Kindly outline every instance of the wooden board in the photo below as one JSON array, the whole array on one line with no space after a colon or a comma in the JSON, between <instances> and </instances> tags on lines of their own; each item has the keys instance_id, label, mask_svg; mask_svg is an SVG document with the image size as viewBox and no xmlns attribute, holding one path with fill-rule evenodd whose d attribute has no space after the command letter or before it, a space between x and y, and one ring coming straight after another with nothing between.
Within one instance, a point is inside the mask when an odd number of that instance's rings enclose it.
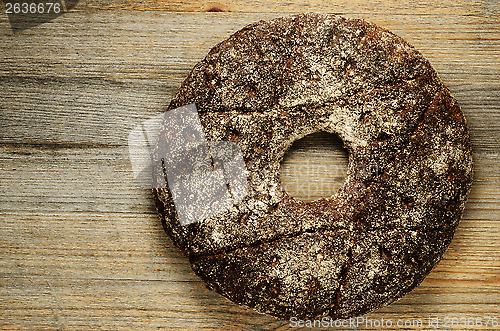
<instances>
[{"instance_id":1,"label":"wooden board","mask_svg":"<svg viewBox=\"0 0 500 331\"><path fill-rule=\"evenodd\" d=\"M426 1L408 5L398 1L339 1L331 5L318 0L293 2L256 0L247 2L157 1L93 1L80 1L75 10L48 23L13 34L4 13L0 21L0 328L5 329L128 329L132 328L227 329L290 329L290 324L236 305L207 289L191 270L187 261L164 233L153 206L151 193L134 183L128 156L127 136L138 123L162 112L189 71L214 45L249 23L293 13L309 11L334 12L365 19L389 29L409 41L429 59L461 105L470 126L474 146L475 180L462 222L444 258L419 287L397 302L367 315L370 320L421 321L426 329L429 317L463 317L480 319L484 326L472 329L496 329L487 318L500 318L500 123L500 14L495 1L474 2ZM298 198L307 200L330 194L340 183L346 160L338 144L331 144L330 137L321 134L296 143L285 159L282 179L287 190ZM231 12L205 12L213 7ZM371 329L369 325L360 324L359 329ZM420 329L418 325L406 329Z\"/></svg>"}]
</instances>

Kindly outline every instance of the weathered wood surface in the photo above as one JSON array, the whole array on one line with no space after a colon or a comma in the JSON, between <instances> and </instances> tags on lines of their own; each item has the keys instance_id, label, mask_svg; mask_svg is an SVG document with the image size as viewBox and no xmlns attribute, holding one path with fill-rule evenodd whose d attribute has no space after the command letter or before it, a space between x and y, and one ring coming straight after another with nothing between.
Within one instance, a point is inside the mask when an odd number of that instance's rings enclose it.
<instances>
[{"instance_id":1,"label":"weathered wood surface","mask_svg":"<svg viewBox=\"0 0 500 331\"><path fill-rule=\"evenodd\" d=\"M317 11L342 13L350 17L361 17L387 28L405 38L429 59L461 105L470 125L475 153L475 181L464 216L451 245L441 262L418 288L397 302L368 315L370 319L423 320L436 315L481 318L484 325L488 317L500 317L500 81L500 17L497 1L487 1L458 4L454 1L422 2L409 5L396 1L342 1L327 5L318 0L292 2L260 1L215 3L176 1L94 1L81 1L75 10L43 25L13 34L4 15L0 21L0 327L4 329L119 329L134 328L289 329L289 324L236 305L208 290L191 270L187 261L164 233L156 215L150 193L134 184L128 158L127 135L138 123L162 112L191 67L205 55L211 47L248 23L296 12ZM305 141L299 141L287 157L283 166L284 186L296 196L307 200L326 195L339 183L346 160L338 148L328 146L327 136L319 135ZM204 12L214 6L232 12ZM305 188L305 184L317 181L322 184ZM491 326L478 329L497 329Z\"/></svg>"}]
</instances>

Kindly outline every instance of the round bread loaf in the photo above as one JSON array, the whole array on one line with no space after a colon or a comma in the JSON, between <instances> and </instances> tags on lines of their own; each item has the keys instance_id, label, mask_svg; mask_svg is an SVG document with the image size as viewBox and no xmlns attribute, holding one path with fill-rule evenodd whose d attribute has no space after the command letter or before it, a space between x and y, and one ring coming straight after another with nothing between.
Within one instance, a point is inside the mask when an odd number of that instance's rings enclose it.
<instances>
[{"instance_id":1,"label":"round bread loaf","mask_svg":"<svg viewBox=\"0 0 500 331\"><path fill-rule=\"evenodd\" d=\"M241 148L248 175L248 194L240 203L223 213L199 222L181 226L168 188L154 189L156 204L166 231L177 245L189 258L195 272L214 290L233 301L280 318L315 318L320 317L345 318L362 314L400 298L420 283L440 259L450 242L463 210L472 179L472 155L469 134L462 112L427 60L404 40L388 31L362 20L324 14L303 14L250 24L213 48L205 58L195 66L170 104L169 110L195 102L208 141L235 141ZM338 134L349 153L348 173L342 188L332 197L309 202L296 200L285 192L280 181L280 162L293 142L307 135L322 131Z\"/></svg>"}]
</instances>

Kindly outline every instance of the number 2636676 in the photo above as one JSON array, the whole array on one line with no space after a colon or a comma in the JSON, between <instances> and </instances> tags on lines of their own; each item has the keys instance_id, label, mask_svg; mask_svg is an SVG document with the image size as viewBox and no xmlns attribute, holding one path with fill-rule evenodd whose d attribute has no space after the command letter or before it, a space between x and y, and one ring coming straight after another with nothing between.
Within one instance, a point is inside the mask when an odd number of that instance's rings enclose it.
<instances>
[{"instance_id":1,"label":"number 2636676","mask_svg":"<svg viewBox=\"0 0 500 331\"><path fill-rule=\"evenodd\" d=\"M31 3L23 2L5 2L5 13L8 14L57 14L61 12L62 8L61 3L57 2L42 2L38 3L30 2Z\"/></svg>"}]
</instances>

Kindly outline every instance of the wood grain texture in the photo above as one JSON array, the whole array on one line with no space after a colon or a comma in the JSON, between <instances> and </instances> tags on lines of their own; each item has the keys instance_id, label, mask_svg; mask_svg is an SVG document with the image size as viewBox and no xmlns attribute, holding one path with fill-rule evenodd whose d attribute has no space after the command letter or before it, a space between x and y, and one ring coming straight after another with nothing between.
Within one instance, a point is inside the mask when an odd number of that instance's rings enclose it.
<instances>
[{"instance_id":1,"label":"wood grain texture","mask_svg":"<svg viewBox=\"0 0 500 331\"><path fill-rule=\"evenodd\" d=\"M482 318L483 323L490 317L500 318L500 81L500 17L496 1L472 1L459 4L451 1L423 1L409 5L399 1L339 1L331 4L320 1L213 1L80 1L75 10L53 21L19 33L12 32L4 15L0 19L0 329L128 329L132 328L227 329L290 329L289 324L236 305L207 289L191 270L187 261L164 233L155 211L150 192L134 184L128 158L127 137L129 132L142 121L162 112L191 68L216 44L248 23L296 12L315 11L344 13L350 17L364 18L390 30L406 39L428 58L461 105L469 124L474 147L475 179L463 219L444 258L419 287L397 302L367 315L370 319L422 320L426 327L428 317L437 315ZM345 162L339 149L330 145L328 136L318 135L295 145L283 164L284 186L298 198L311 199L330 194L339 182ZM305 184L316 181L327 183L305 189ZM204 12L214 6L231 12ZM478 329L497 329L491 326Z\"/></svg>"}]
</instances>

